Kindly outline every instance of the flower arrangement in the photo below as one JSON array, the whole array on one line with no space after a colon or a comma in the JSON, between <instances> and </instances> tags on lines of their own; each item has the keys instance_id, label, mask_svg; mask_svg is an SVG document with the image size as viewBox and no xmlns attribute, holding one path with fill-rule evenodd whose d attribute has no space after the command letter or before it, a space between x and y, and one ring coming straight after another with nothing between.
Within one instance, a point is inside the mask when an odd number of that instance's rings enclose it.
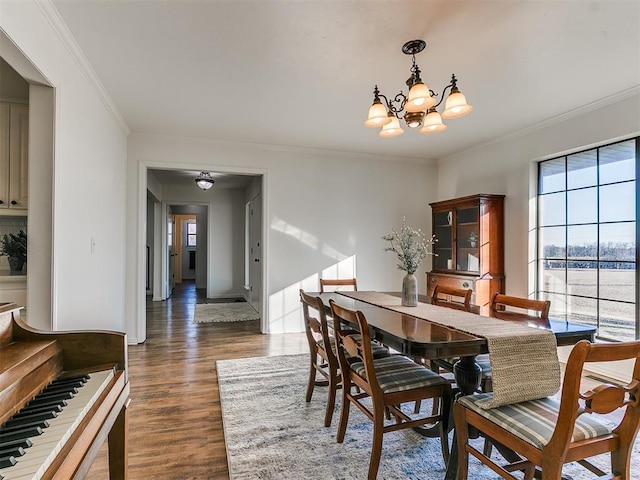
<instances>
[{"instance_id":1,"label":"flower arrangement","mask_svg":"<svg viewBox=\"0 0 640 480\"><path fill-rule=\"evenodd\" d=\"M16 234L13 233L5 234L0 241L0 255L6 256L17 259L23 263L27 261L27 235L22 229Z\"/></svg>"},{"instance_id":2,"label":"flower arrangement","mask_svg":"<svg viewBox=\"0 0 640 480\"><path fill-rule=\"evenodd\" d=\"M420 229L416 230L406 224L404 218L402 225L399 231L392 227L392 233L382 236L382 239L389 242L389 246L385 247L383 251L391 251L396 254L398 261L398 268L410 274L414 274L419 267L423 259L428 255L432 255L430 248L436 240L434 235L428 240Z\"/></svg>"},{"instance_id":3,"label":"flower arrangement","mask_svg":"<svg viewBox=\"0 0 640 480\"><path fill-rule=\"evenodd\" d=\"M472 244L477 242L478 238L478 234L476 231L472 231L469 235L468 240Z\"/></svg>"}]
</instances>

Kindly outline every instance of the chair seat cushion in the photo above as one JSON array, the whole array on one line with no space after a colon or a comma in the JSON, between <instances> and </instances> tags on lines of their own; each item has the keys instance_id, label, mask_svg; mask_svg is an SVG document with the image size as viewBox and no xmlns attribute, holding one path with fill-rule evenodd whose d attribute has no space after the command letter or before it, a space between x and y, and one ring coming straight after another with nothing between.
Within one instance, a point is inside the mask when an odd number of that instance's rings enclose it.
<instances>
[{"instance_id":1,"label":"chair seat cushion","mask_svg":"<svg viewBox=\"0 0 640 480\"><path fill-rule=\"evenodd\" d=\"M476 403L493 395L492 392L462 397L457 400L463 406L477 413L523 440L540 449L549 442L556 426L559 409L559 402L551 398L546 398L497 407L492 409L484 409ZM587 414L582 414L576 421L571 441L574 442L610 434L612 430L608 427Z\"/></svg>"},{"instance_id":2,"label":"chair seat cushion","mask_svg":"<svg viewBox=\"0 0 640 480\"><path fill-rule=\"evenodd\" d=\"M448 383L446 379L435 373L423 366L406 357L396 355L373 360L374 366L378 383L384 393L391 393L405 391L424 387L428 387ZM366 378L365 365L361 362L357 362L351 365L352 370L361 377Z\"/></svg>"},{"instance_id":3,"label":"chair seat cushion","mask_svg":"<svg viewBox=\"0 0 640 480\"><path fill-rule=\"evenodd\" d=\"M373 341L371 343L372 351L374 358L380 358L384 357L389 356L389 352L388 348ZM330 346L333 352L337 355L336 345L334 337L330 336L329 338ZM319 347L326 351L324 339L320 339L316 342ZM358 341L362 340L361 339L360 335L352 335ZM347 353L347 357L349 356L347 352L344 353Z\"/></svg>"}]
</instances>

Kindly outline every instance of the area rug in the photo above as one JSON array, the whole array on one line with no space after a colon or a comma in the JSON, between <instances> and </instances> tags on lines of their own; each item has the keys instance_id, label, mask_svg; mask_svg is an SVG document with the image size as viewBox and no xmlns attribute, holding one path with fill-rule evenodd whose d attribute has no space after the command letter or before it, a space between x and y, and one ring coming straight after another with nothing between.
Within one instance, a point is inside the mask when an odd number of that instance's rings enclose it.
<instances>
[{"instance_id":1,"label":"area rug","mask_svg":"<svg viewBox=\"0 0 640 480\"><path fill-rule=\"evenodd\" d=\"M356 408L352 407L344 443L337 445L335 438L339 414L339 397L331 428L323 427L326 399L326 387L316 387L311 403L307 404L304 399L308 369L308 355L293 355L218 361L217 368L227 452L231 479L326 479L359 480L367 477L372 434L371 422ZM385 435L378 479L440 479L444 477L445 468L440 451L439 439L425 438L411 430L389 433ZM498 477L471 457L469 480L492 480ZM564 471L566 479L581 480L591 479L593 475L576 465L568 465ZM632 478L640 469L640 442L636 442L631 466ZM608 456L601 456L597 463L604 468L608 463ZM430 405L426 402L422 409L429 409Z\"/></svg>"},{"instance_id":2,"label":"area rug","mask_svg":"<svg viewBox=\"0 0 640 480\"><path fill-rule=\"evenodd\" d=\"M260 318L258 314L248 302L236 302L232 303L220 303L196 304L194 312L194 323L232 322L252 320L256 320Z\"/></svg>"}]
</instances>

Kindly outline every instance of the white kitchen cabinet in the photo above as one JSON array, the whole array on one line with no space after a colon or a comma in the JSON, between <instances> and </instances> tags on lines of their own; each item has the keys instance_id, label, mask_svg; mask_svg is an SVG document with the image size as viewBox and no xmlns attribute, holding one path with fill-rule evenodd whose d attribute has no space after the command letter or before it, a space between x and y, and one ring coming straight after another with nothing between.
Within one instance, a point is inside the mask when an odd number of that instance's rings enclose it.
<instances>
[{"instance_id":1,"label":"white kitchen cabinet","mask_svg":"<svg viewBox=\"0 0 640 480\"><path fill-rule=\"evenodd\" d=\"M28 116L28 105L0 103L0 215L12 210L26 210L28 206L28 127L29 123Z\"/></svg>"}]
</instances>

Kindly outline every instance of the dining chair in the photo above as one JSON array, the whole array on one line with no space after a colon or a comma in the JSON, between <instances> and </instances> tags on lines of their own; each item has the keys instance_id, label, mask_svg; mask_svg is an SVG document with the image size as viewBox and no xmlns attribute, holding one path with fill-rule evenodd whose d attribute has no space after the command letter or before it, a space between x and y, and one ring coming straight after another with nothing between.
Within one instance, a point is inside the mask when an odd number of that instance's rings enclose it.
<instances>
[{"instance_id":1,"label":"dining chair","mask_svg":"<svg viewBox=\"0 0 640 480\"><path fill-rule=\"evenodd\" d=\"M460 397L454 404L455 427L457 434L459 467L457 480L466 480L468 473L468 454L472 455L505 479L516 480L511 472L521 470L525 472L525 480L532 480L536 467L540 469L542 480L560 480L563 465L569 462L577 462L602 479L619 480L630 480L630 460L631 452L640 424L640 342L596 344L584 340L575 345L567 362L559 402L549 397L490 409L480 408L479 402L493 394L489 393ZM635 359L631 383L625 384L604 383L594 388L581 387L581 379L586 363L619 361ZM495 462L469 444L468 437L469 426L519 455L521 460L504 465ZM585 459L610 451L611 474L608 474ZM605 415L625 408L623 416L603 418L597 415Z\"/></svg>"},{"instance_id":2,"label":"dining chair","mask_svg":"<svg viewBox=\"0 0 640 480\"><path fill-rule=\"evenodd\" d=\"M301 289L299 292L303 310L305 329L310 351L310 367L306 393L306 403L311 401L315 386L328 386L328 395L324 423L325 428L331 425L335 403L336 393L341 386L341 378L338 360L335 351L335 340L328 322L323 301L320 297L310 296ZM388 348L376 343L372 345L373 354L377 358L389 355ZM315 380L318 372L325 380Z\"/></svg>"},{"instance_id":3,"label":"dining chair","mask_svg":"<svg viewBox=\"0 0 640 480\"><path fill-rule=\"evenodd\" d=\"M473 291L472 289L465 289L437 284L434 288L431 298L431 303L434 305L471 312L471 298Z\"/></svg>"},{"instance_id":4,"label":"dining chair","mask_svg":"<svg viewBox=\"0 0 640 480\"><path fill-rule=\"evenodd\" d=\"M449 457L449 451L447 435L451 396L451 387L447 380L424 366L404 356L398 355L375 359L371 347L371 340L368 323L363 312L343 308L330 299L339 364L344 377L343 381L345 385L352 385L360 389L343 388L340 419L336 438L338 443L344 442L351 403L355 404L373 423L373 439L367 479L372 480L377 477L382 451L383 435L388 432L430 424L437 425L440 433L441 447L445 465ZM402 404L435 398L440 399L440 412L413 418L401 409ZM395 423L385 422L388 412L395 417Z\"/></svg>"},{"instance_id":5,"label":"dining chair","mask_svg":"<svg viewBox=\"0 0 640 480\"><path fill-rule=\"evenodd\" d=\"M351 287L352 291L357 291L357 282L356 278L344 279L326 279L322 278L320 281L320 292L323 293L327 291L327 287L333 287L332 291L345 289L342 287Z\"/></svg>"},{"instance_id":6,"label":"dining chair","mask_svg":"<svg viewBox=\"0 0 640 480\"><path fill-rule=\"evenodd\" d=\"M547 326L550 307L550 301L546 300L540 300L506 295L498 293L494 293L491 302L489 312L490 317L498 318L503 320L516 321L530 324L533 326ZM481 391L488 392L492 391L492 377L491 372L490 359L488 354L485 354L477 356L476 361L482 369Z\"/></svg>"}]
</instances>

